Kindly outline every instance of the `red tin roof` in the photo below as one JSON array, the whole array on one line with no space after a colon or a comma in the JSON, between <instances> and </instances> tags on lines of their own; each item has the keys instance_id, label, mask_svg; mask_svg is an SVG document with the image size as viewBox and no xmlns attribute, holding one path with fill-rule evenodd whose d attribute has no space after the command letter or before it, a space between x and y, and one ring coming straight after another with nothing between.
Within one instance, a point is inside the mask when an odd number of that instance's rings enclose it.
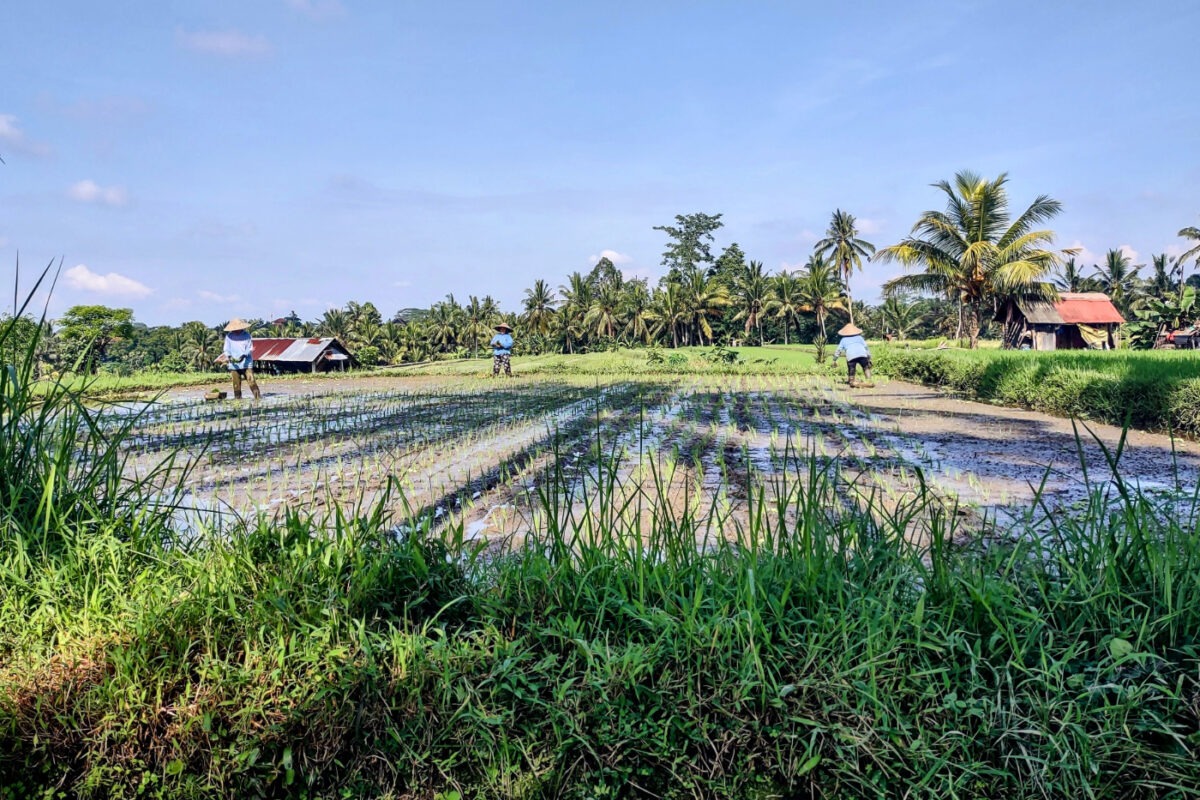
<instances>
[{"instance_id":1,"label":"red tin roof","mask_svg":"<svg viewBox=\"0 0 1200 800\"><path fill-rule=\"evenodd\" d=\"M1059 302L1055 303L1055 309L1065 324L1120 324L1126 321L1105 294L1096 292L1090 293L1061 293Z\"/></svg>"}]
</instances>

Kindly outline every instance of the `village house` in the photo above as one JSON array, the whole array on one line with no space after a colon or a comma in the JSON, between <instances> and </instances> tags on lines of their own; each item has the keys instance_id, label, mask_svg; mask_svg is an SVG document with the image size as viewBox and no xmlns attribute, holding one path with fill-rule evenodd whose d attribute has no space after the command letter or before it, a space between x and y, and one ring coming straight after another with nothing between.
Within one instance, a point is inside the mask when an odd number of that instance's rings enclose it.
<instances>
[{"instance_id":1,"label":"village house","mask_svg":"<svg viewBox=\"0 0 1200 800\"><path fill-rule=\"evenodd\" d=\"M1107 295L1097 292L1077 293L1063 292L1055 302L1035 299L1011 299L997 311L996 320L1003 323L1003 347L1039 350L1084 349L1115 349L1119 339L1119 326L1126 322Z\"/></svg>"}]
</instances>

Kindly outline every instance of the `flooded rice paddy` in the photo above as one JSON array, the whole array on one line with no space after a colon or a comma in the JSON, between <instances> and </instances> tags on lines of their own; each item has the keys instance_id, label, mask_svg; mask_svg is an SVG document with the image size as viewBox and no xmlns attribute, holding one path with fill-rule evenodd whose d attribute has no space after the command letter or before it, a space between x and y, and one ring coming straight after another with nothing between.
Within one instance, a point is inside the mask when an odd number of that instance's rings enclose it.
<instances>
[{"instance_id":1,"label":"flooded rice paddy","mask_svg":"<svg viewBox=\"0 0 1200 800\"><path fill-rule=\"evenodd\" d=\"M177 449L197 458L187 478L188 527L293 510L354 514L383 500L399 525L449 526L466 538L507 543L551 525L597 534L615 516L649 527L663 514L687 520L703 535L734 536L755 513L794 513L776 501L817 469L836 483L841 502L897 508L916 496L931 497L962 534L986 519L1014 535L1036 534L1054 517L1119 494L1110 465L1119 452L1119 478L1167 515L1194 514L1200 447L1139 431L1126 436L1108 426L1075 427L1069 420L952 399L899 381L856 390L815 377L739 376L735 377L625 381L519 379L506 381L399 378L337 381L268 391L262 401L204 403L201 389L185 390L144 408L132 446L131 469L146 470Z\"/></svg>"}]
</instances>

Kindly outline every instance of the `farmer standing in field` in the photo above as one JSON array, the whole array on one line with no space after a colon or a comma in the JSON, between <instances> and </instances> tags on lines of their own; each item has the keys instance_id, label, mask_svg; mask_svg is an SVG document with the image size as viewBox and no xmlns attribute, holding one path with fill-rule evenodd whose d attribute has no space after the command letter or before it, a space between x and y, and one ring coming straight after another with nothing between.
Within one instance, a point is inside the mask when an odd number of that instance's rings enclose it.
<instances>
[{"instance_id":1,"label":"farmer standing in field","mask_svg":"<svg viewBox=\"0 0 1200 800\"><path fill-rule=\"evenodd\" d=\"M236 317L224 327L226 334L223 351L217 362L226 364L232 377L234 399L242 399L241 381L246 379L256 400L261 399L260 390L253 373L253 340L249 331L250 323L244 321Z\"/></svg>"},{"instance_id":2,"label":"farmer standing in field","mask_svg":"<svg viewBox=\"0 0 1200 800\"><path fill-rule=\"evenodd\" d=\"M838 333L841 338L833 359L835 366L839 357L844 355L847 359L848 379L848 384L852 387L856 385L856 371L858 366L862 366L866 382L871 381L872 363L871 356L866 342L862 335L862 330L851 323L841 328Z\"/></svg>"},{"instance_id":3,"label":"farmer standing in field","mask_svg":"<svg viewBox=\"0 0 1200 800\"><path fill-rule=\"evenodd\" d=\"M511 366L511 355L513 344L513 338L511 334L512 328L504 323L500 323L495 326L497 333L491 340L490 345L493 349L493 377L497 376L502 368L507 377L512 377Z\"/></svg>"}]
</instances>

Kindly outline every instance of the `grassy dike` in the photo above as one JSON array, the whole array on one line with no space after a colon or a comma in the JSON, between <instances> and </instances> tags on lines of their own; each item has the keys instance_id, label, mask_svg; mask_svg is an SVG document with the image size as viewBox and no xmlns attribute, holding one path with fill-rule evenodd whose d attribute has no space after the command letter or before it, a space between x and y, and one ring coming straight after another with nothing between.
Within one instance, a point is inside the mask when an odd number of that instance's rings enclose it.
<instances>
[{"instance_id":1,"label":"grassy dike","mask_svg":"<svg viewBox=\"0 0 1200 800\"><path fill-rule=\"evenodd\" d=\"M1200 776L1200 551L1196 513L1166 515L1122 481L1096 488L1088 508L1049 520L1052 534L1039 540L992 529L963 531L932 497L885 507L869 498L850 504L836 489L836 463L811 458L764 502L760 496L736 539L698 548L699 524L650 491L636 507L614 503L615 466L601 452L587 498L602 524L581 528L563 508L564 475L538 490L547 522L540 538L508 557L489 557L465 547L461 531L395 533L395 523L376 510L255 520L216 536L180 540L172 522L183 464L172 460L132 483L123 477L132 417L99 433L98 410L63 385L35 396L20 365L0 375L0 797L339 798L731 797L736 798L1138 798L1195 796ZM918 551L902 535L916 524L928 529L932 546ZM991 540L986 548L949 545L967 534Z\"/></svg>"},{"instance_id":2,"label":"grassy dike","mask_svg":"<svg viewBox=\"0 0 1200 800\"><path fill-rule=\"evenodd\" d=\"M1172 432L1193 438L1200 437L1200 351L1033 352L1029 351L908 349L884 345L873 347L874 362L880 372L898 378L952 390L968 397L1065 416L1072 416L1153 431Z\"/></svg>"}]
</instances>

